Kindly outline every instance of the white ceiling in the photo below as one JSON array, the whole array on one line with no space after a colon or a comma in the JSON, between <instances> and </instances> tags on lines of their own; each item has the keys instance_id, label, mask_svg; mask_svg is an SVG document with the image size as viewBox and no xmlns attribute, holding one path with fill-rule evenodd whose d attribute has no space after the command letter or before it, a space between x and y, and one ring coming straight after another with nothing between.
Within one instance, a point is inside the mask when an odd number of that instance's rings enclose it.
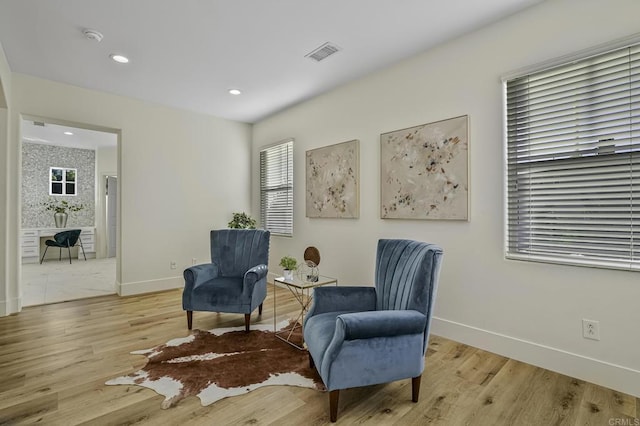
<instances>
[{"instance_id":1,"label":"white ceiling","mask_svg":"<svg viewBox=\"0 0 640 426\"><path fill-rule=\"evenodd\" d=\"M22 120L21 125L22 141L32 143L45 144L95 150L102 147L113 147L117 146L117 136L116 134L46 123L43 122L44 126L34 124L34 121L26 120ZM68 135L63 132L70 132L74 134Z\"/></svg>"},{"instance_id":2,"label":"white ceiling","mask_svg":"<svg viewBox=\"0 0 640 426\"><path fill-rule=\"evenodd\" d=\"M0 0L0 40L12 71L66 83L245 122L255 122L276 112L458 36L502 18L543 0L194 0ZM320 63L304 56L326 42L336 43L342 50ZM99 43L86 39L81 32L85 27L100 31L105 38ZM126 65L118 64L108 59L111 53L125 54L132 61ZM232 88L240 88L244 94L235 97L227 92Z\"/></svg>"}]
</instances>

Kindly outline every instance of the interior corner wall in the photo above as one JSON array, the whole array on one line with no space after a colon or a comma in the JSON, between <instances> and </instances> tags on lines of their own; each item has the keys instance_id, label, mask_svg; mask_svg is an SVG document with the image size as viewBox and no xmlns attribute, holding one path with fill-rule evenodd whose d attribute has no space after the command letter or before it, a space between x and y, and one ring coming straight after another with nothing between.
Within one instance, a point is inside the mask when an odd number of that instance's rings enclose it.
<instances>
[{"instance_id":1,"label":"interior corner wall","mask_svg":"<svg viewBox=\"0 0 640 426\"><path fill-rule=\"evenodd\" d=\"M640 14L640 2L633 0L559 0L541 3L522 12L299 105L253 125L253 211L259 211L258 154L261 147L288 137L294 137L294 238L271 237L270 270L279 271L278 259L285 254L301 258L305 247L313 245L321 251L320 273L337 277L341 285L373 285L376 247L378 238L408 238L438 243L445 252L432 332L558 372L640 396L640 341L637 337L637 326L640 322L638 273L506 260L504 256L504 189L503 90L501 75L632 35L638 30L637 18ZM470 115L470 222L381 219L380 215L379 134L461 115ZM354 139L360 139L360 219L311 219L305 217L305 151ZM600 321L601 341L586 340L582 337L582 318Z\"/></svg>"},{"instance_id":2,"label":"interior corner wall","mask_svg":"<svg viewBox=\"0 0 640 426\"><path fill-rule=\"evenodd\" d=\"M11 179L11 165L9 161L11 150L9 144L9 136L10 128L9 115L12 108L11 95L11 88L12 74L2 47L0 43L0 168L3 172L0 187L0 316L7 315L20 309L18 294L14 283L17 279L17 256L12 254L13 243L17 243L17 230L11 231L10 223L11 213L11 200L9 196L9 190Z\"/></svg>"},{"instance_id":3,"label":"interior corner wall","mask_svg":"<svg viewBox=\"0 0 640 426\"><path fill-rule=\"evenodd\" d=\"M209 259L209 230L225 226L235 210L250 210L250 149L251 125L145 102L14 73L12 77L13 110L9 117L12 128L9 143L17 152L13 161L20 162L19 123L21 114L116 130L120 132L118 144L119 226L118 293L126 295L183 287L182 271L192 264L192 259L203 262ZM18 193L19 175L16 170L11 190ZM178 265L174 270L169 267L173 261Z\"/></svg>"},{"instance_id":4,"label":"interior corner wall","mask_svg":"<svg viewBox=\"0 0 640 426\"><path fill-rule=\"evenodd\" d=\"M8 199L7 184L3 182L0 186L0 285L0 317L8 314L20 308L16 307L11 309L10 305L18 304L10 302L13 298L9 295L10 270L9 265L9 255L10 251L8 225ZM0 170L7 171L8 147L8 109L4 107L0 107L0 166Z\"/></svg>"}]
</instances>

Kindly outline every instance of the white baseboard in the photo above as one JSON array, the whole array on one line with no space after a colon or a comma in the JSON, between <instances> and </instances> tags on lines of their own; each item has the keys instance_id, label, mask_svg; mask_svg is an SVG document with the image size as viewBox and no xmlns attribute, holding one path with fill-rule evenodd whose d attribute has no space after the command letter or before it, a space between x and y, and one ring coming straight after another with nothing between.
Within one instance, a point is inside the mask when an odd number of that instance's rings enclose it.
<instances>
[{"instance_id":1,"label":"white baseboard","mask_svg":"<svg viewBox=\"0 0 640 426\"><path fill-rule=\"evenodd\" d=\"M9 300L0 301L0 317L6 316L17 313L22 309L22 302L21 298L7 299Z\"/></svg>"},{"instance_id":2,"label":"white baseboard","mask_svg":"<svg viewBox=\"0 0 640 426\"><path fill-rule=\"evenodd\" d=\"M172 277L154 280L143 281L127 283L122 283L116 282L116 290L118 295L125 296L162 291L180 288L184 288L184 279L181 275L176 277Z\"/></svg>"},{"instance_id":3,"label":"white baseboard","mask_svg":"<svg viewBox=\"0 0 640 426\"><path fill-rule=\"evenodd\" d=\"M472 326L434 317L432 322L431 333L440 336L507 357L569 376L623 392L640 398L640 371L633 369L536 343L477 328Z\"/></svg>"}]
</instances>

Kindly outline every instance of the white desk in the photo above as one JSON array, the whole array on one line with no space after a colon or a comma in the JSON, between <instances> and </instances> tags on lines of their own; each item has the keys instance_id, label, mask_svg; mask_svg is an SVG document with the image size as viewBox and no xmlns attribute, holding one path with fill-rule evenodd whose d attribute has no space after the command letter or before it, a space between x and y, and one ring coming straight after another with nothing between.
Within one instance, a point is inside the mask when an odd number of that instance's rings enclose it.
<instances>
[{"instance_id":1,"label":"white desk","mask_svg":"<svg viewBox=\"0 0 640 426\"><path fill-rule=\"evenodd\" d=\"M95 257L95 227L72 227L70 228L26 228L21 230L21 253L22 263L36 263L40 261L42 242L41 238L48 238L53 237L56 233L71 229L81 229L81 233L80 237L87 257ZM78 259L83 258L81 248L78 252Z\"/></svg>"}]
</instances>

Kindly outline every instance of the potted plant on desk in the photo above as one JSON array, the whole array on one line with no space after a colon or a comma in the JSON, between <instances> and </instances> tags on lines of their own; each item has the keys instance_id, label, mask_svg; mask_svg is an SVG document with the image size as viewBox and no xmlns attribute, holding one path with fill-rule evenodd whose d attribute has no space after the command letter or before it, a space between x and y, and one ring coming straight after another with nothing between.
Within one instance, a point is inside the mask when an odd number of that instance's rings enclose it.
<instances>
[{"instance_id":1,"label":"potted plant on desk","mask_svg":"<svg viewBox=\"0 0 640 426\"><path fill-rule=\"evenodd\" d=\"M289 281L293 280L293 271L297 269L297 260L289 256L283 256L280 261L280 265L283 269L283 275L285 279Z\"/></svg>"},{"instance_id":2,"label":"potted plant on desk","mask_svg":"<svg viewBox=\"0 0 640 426\"><path fill-rule=\"evenodd\" d=\"M67 211L76 212L84 209L84 205L76 203L70 203L65 200L57 200L51 199L43 203L46 210L50 211L54 211L54 219L56 228L62 228L66 227L68 216Z\"/></svg>"}]
</instances>

